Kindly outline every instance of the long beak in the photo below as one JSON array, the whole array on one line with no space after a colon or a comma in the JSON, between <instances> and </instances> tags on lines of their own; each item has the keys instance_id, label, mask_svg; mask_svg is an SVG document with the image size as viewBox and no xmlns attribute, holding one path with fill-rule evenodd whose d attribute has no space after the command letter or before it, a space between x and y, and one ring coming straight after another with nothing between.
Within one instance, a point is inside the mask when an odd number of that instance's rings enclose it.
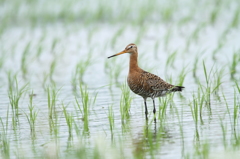
<instances>
[{"instance_id":1,"label":"long beak","mask_svg":"<svg viewBox=\"0 0 240 159\"><path fill-rule=\"evenodd\" d=\"M121 52L108 57L109 58L120 55L126 53L128 53L124 50Z\"/></svg>"}]
</instances>

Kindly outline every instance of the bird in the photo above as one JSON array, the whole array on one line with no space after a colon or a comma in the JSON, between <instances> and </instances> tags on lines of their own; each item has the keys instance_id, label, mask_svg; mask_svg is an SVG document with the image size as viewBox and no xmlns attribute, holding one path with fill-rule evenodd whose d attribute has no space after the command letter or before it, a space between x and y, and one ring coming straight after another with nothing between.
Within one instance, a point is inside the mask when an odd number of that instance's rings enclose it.
<instances>
[{"instance_id":1,"label":"bird","mask_svg":"<svg viewBox=\"0 0 240 159\"><path fill-rule=\"evenodd\" d=\"M143 70L138 65L138 49L136 44L132 43L131 43L126 46L124 50L118 53L108 57L108 59L113 57L127 53L129 53L130 54L129 69L127 80L128 85L131 91L140 96L144 99L145 111L145 116L147 121L148 117L148 111L147 104L146 102L147 98L151 98L153 102L153 108L154 118L155 116L156 111L155 104L155 100L153 100L157 97L162 97L170 93L179 91L180 92L186 87L180 86L176 86L168 83L163 80L163 79L156 75Z\"/></svg>"}]
</instances>

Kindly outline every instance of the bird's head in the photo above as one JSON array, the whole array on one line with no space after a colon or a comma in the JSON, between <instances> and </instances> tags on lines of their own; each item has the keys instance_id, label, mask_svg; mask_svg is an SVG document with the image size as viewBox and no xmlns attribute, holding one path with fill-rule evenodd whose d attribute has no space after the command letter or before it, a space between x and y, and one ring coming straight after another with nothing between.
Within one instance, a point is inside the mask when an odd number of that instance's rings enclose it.
<instances>
[{"instance_id":1,"label":"bird's head","mask_svg":"<svg viewBox=\"0 0 240 159\"><path fill-rule=\"evenodd\" d=\"M125 49L122 51L118 53L108 57L109 58L120 55L126 53L131 53L129 54L137 53L137 47L134 43L130 43L132 44L127 45Z\"/></svg>"}]
</instances>

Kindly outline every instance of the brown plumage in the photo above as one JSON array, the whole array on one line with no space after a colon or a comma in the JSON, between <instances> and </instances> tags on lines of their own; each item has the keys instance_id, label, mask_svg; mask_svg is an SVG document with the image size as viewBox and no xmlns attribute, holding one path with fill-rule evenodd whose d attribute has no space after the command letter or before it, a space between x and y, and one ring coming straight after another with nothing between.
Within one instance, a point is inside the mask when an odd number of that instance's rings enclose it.
<instances>
[{"instance_id":1,"label":"brown plumage","mask_svg":"<svg viewBox=\"0 0 240 159\"><path fill-rule=\"evenodd\" d=\"M130 57L129 72L127 80L128 84L128 85L133 92L143 97L145 106L145 110L146 120L147 118L148 111L147 109L146 100L148 97L152 98L154 107L153 111L154 115L156 111L154 98L164 96L172 92L181 91L185 87L179 86L175 86L166 82L159 77L143 70L138 66L138 61L137 63L138 57L138 52L137 47L135 44L131 43L132 44L127 45L125 49L121 52L108 57L109 58L120 55L126 53L130 53Z\"/></svg>"}]
</instances>

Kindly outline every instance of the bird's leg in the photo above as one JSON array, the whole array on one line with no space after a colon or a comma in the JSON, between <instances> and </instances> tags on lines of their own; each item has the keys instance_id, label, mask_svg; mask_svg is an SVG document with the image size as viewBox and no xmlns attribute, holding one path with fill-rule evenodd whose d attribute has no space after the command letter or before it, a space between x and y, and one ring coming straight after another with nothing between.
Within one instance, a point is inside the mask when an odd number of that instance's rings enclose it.
<instances>
[{"instance_id":1,"label":"bird's leg","mask_svg":"<svg viewBox=\"0 0 240 159\"><path fill-rule=\"evenodd\" d=\"M153 108L154 106L153 112L155 116L156 111L155 106L155 102L153 97L152 101L153 99Z\"/></svg>"},{"instance_id":2,"label":"bird's leg","mask_svg":"<svg viewBox=\"0 0 240 159\"><path fill-rule=\"evenodd\" d=\"M145 115L147 121L148 119L148 115L147 117L148 113L146 101L146 98L144 98L145 110Z\"/></svg>"},{"instance_id":3,"label":"bird's leg","mask_svg":"<svg viewBox=\"0 0 240 159\"><path fill-rule=\"evenodd\" d=\"M154 121L156 124L156 116L155 115L156 111L154 98L152 98L153 102L153 107L154 107L153 111L154 115Z\"/></svg>"}]
</instances>

